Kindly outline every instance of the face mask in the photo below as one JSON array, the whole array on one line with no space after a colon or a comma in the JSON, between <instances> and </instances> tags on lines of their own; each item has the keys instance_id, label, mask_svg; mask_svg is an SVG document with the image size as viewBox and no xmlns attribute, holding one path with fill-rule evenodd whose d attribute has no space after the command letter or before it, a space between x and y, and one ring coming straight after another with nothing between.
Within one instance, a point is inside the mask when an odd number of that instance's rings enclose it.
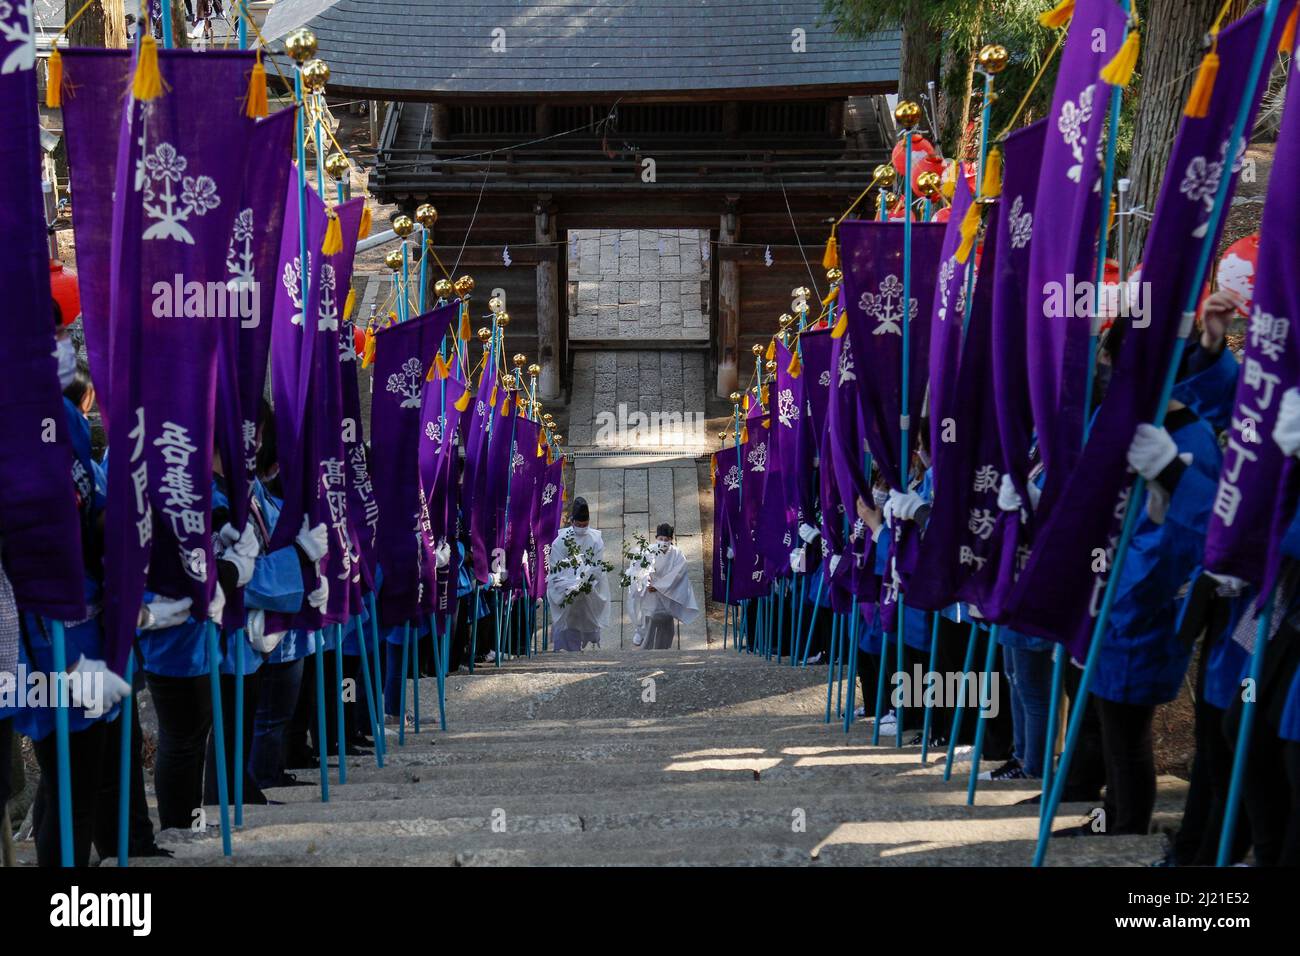
<instances>
[{"instance_id":1,"label":"face mask","mask_svg":"<svg viewBox=\"0 0 1300 956\"><path fill-rule=\"evenodd\" d=\"M55 355L57 360L58 374L61 389L67 389L74 381L77 367L77 354L72 342L68 339L57 340Z\"/></svg>"},{"instance_id":2,"label":"face mask","mask_svg":"<svg viewBox=\"0 0 1300 956\"><path fill-rule=\"evenodd\" d=\"M878 509L882 508L888 499L888 492L877 489L873 489L872 497L875 508Z\"/></svg>"}]
</instances>

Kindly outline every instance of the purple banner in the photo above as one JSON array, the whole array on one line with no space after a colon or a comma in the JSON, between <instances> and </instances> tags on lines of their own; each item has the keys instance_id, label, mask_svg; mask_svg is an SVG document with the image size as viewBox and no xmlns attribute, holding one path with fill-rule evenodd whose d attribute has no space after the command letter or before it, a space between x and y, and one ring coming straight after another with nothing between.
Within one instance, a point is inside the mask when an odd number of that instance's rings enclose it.
<instances>
[{"instance_id":1,"label":"purple banner","mask_svg":"<svg viewBox=\"0 0 1300 956\"><path fill-rule=\"evenodd\" d=\"M861 393L864 435L876 465L895 489L903 491L901 452L902 324L906 312L909 331L909 454L915 446L927 381L930 323L946 226L936 223L913 224L909 303L903 304L904 225L896 222L847 221L839 229L843 275L842 300L846 307L847 332L852 338L851 352L843 351L832 373L841 382L855 380Z\"/></svg>"},{"instance_id":2,"label":"purple banner","mask_svg":"<svg viewBox=\"0 0 1300 956\"><path fill-rule=\"evenodd\" d=\"M166 92L147 103L130 102L118 137L102 144L101 157L117 145L117 172L114 196L109 358L114 378L109 419L110 456L105 538L105 602L106 658L110 668L121 669L130 650L145 584L160 594L192 597L194 617L204 616L216 582L212 550L211 499L219 313L208 290L226 292L226 258L241 196L248 148L255 124L240 108L255 56L243 51L163 51L158 55ZM186 291L183 304L174 295L178 284Z\"/></svg>"},{"instance_id":3,"label":"purple banner","mask_svg":"<svg viewBox=\"0 0 1300 956\"><path fill-rule=\"evenodd\" d=\"M546 592L546 565L549 558L549 548L558 532L563 513L564 503L563 469L565 459L560 457L546 465L539 481L533 515L533 544L529 559L529 567L532 576L530 582L530 594L535 600L544 597Z\"/></svg>"},{"instance_id":4,"label":"purple banner","mask_svg":"<svg viewBox=\"0 0 1300 956\"><path fill-rule=\"evenodd\" d=\"M110 329L110 289L113 246L113 200L116 178L117 146L123 111L132 79L132 59L125 51L77 48L60 51L63 64L62 103L77 252L77 269L87 355L105 429L110 426L112 371L109 359Z\"/></svg>"},{"instance_id":5,"label":"purple banner","mask_svg":"<svg viewBox=\"0 0 1300 956\"><path fill-rule=\"evenodd\" d=\"M1294 325L1300 314L1300 233L1296 225L1300 220L1300 81L1291 78L1262 221L1253 308L1247 331L1242 374L1239 378L1224 462L1207 536L1205 562L1207 569L1240 577L1261 586L1275 578L1280 538L1294 512L1296 473L1293 460L1285 458L1271 437L1283 393L1300 384L1300 358ZM1271 537L1267 563L1258 544L1266 532Z\"/></svg>"},{"instance_id":6,"label":"purple banner","mask_svg":"<svg viewBox=\"0 0 1300 956\"><path fill-rule=\"evenodd\" d=\"M1224 29L1218 37L1219 73L1205 118L1182 117L1142 259L1163 267L1144 271L1150 309L1144 324L1129 331L1083 455L1041 531L1012 597L1014 627L1025 632L1066 641L1076 654L1085 647L1106 586L1106 573L1093 570L1095 552L1113 554L1126 507L1144 505L1128 501L1133 482L1125 457L1138 423L1152 421L1170 359L1190 330L1191 317L1183 314L1184 305L1201 290L1192 288L1198 250L1204 242L1216 246L1225 218L1214 235L1206 236L1210 212L1222 174L1232 177L1226 200L1229 204L1246 143L1228 144L1242 96L1248 96L1251 109L1246 129L1251 129L1267 70L1254 77L1248 75L1264 9L1258 8ZM1268 38L1270 51L1276 48L1278 35Z\"/></svg>"},{"instance_id":7,"label":"purple banner","mask_svg":"<svg viewBox=\"0 0 1300 956\"><path fill-rule=\"evenodd\" d=\"M1037 188L1039 221L1052 224L1032 243L1028 288L1028 322L1026 330L1033 418L1048 475L1047 507L1077 461L1081 449L1092 321L1090 301L1083 315L1077 315L1072 288L1095 282L1095 244L1101 212L1099 148L1105 126L1111 88L1099 78L1100 71L1121 48L1127 15L1115 0L1078 0L1061 57Z\"/></svg>"},{"instance_id":8,"label":"purple banner","mask_svg":"<svg viewBox=\"0 0 1300 956\"><path fill-rule=\"evenodd\" d=\"M73 459L55 359L54 318L50 287L50 267L41 188L41 147L34 64L35 42L29 5L7 5L0 23L0 155L4 160L4 194L0 201L0 235L6 237L0 284L4 291L3 344L0 355L0 553L19 608L58 619L85 618L84 576L79 519L72 476Z\"/></svg>"},{"instance_id":9,"label":"purple banner","mask_svg":"<svg viewBox=\"0 0 1300 956\"><path fill-rule=\"evenodd\" d=\"M948 414L948 396L957 377L958 360L962 346L967 291L966 282L969 265L959 262L956 255L961 242L960 225L974 199L966 176L957 176L953 205L945 226L936 291L931 314L929 366L929 413L930 449L937 450L941 443L942 421Z\"/></svg>"},{"instance_id":10,"label":"purple banner","mask_svg":"<svg viewBox=\"0 0 1300 956\"><path fill-rule=\"evenodd\" d=\"M376 556L384 578L379 597L379 613L383 626L395 626L413 619L419 610L420 570L417 533L420 527L419 447L423 393L426 378L450 322L456 317L458 305L452 304L378 331L375 336L374 393L371 422L372 466L379 510Z\"/></svg>"}]
</instances>

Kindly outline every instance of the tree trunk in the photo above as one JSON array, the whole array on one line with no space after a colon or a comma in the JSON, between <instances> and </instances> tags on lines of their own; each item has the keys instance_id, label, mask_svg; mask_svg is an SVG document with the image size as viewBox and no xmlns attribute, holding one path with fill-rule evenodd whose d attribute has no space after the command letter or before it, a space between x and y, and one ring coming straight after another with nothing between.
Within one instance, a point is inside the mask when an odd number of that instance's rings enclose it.
<instances>
[{"instance_id":1,"label":"tree trunk","mask_svg":"<svg viewBox=\"0 0 1300 956\"><path fill-rule=\"evenodd\" d=\"M95 47L126 48L126 41L124 0L100 0L85 11L68 32L67 36L69 45ZM65 0L65 21L76 15L85 0Z\"/></svg>"},{"instance_id":2,"label":"tree trunk","mask_svg":"<svg viewBox=\"0 0 1300 956\"><path fill-rule=\"evenodd\" d=\"M920 102L928 95L927 83L939 79L940 36L927 22L925 4L909 4L901 22L902 34L898 89L899 99Z\"/></svg>"},{"instance_id":3,"label":"tree trunk","mask_svg":"<svg viewBox=\"0 0 1300 956\"><path fill-rule=\"evenodd\" d=\"M1221 0L1149 0L1143 20L1139 99L1136 113L1129 174L1132 183L1131 202L1150 212L1154 210L1184 107L1194 81L1203 51L1204 38L1221 5ZM1134 216L1130 224L1127 260L1122 266L1127 273L1140 259L1148 223ZM1235 0L1225 23L1240 15L1247 6L1247 0Z\"/></svg>"}]
</instances>

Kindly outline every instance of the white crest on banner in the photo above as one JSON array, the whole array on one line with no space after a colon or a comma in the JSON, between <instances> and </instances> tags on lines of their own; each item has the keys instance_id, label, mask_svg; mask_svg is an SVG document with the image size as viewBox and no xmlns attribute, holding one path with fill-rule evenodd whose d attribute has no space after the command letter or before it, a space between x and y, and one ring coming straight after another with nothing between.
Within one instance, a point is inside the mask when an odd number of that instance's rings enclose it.
<instances>
[{"instance_id":1,"label":"white crest on banner","mask_svg":"<svg viewBox=\"0 0 1300 956\"><path fill-rule=\"evenodd\" d=\"M334 330L338 331L338 305L336 293L337 282L335 269L332 264L327 262L322 265L320 280L321 287L317 332Z\"/></svg>"},{"instance_id":2,"label":"white crest on banner","mask_svg":"<svg viewBox=\"0 0 1300 956\"><path fill-rule=\"evenodd\" d=\"M850 339L846 337L841 340L841 347L838 362L838 385L842 386L848 382L857 380L854 371L854 364L850 347Z\"/></svg>"},{"instance_id":3,"label":"white crest on banner","mask_svg":"<svg viewBox=\"0 0 1300 956\"><path fill-rule=\"evenodd\" d=\"M9 0L0 0L0 48L9 49L0 66L0 74L7 74L33 69L35 62L36 48L32 12L32 2L20 3L15 8ZM15 10L18 15L14 17Z\"/></svg>"},{"instance_id":4,"label":"white crest on banner","mask_svg":"<svg viewBox=\"0 0 1300 956\"><path fill-rule=\"evenodd\" d=\"M730 491L734 491L740 488L741 483L740 472L738 466L732 465L723 478L726 489Z\"/></svg>"},{"instance_id":5,"label":"white crest on banner","mask_svg":"<svg viewBox=\"0 0 1300 956\"><path fill-rule=\"evenodd\" d=\"M1022 248L1028 244L1031 238L1033 222L1033 213L1023 211L1024 204L1022 195L1017 195L1009 211L1010 237L1012 247L1016 249Z\"/></svg>"},{"instance_id":6,"label":"white crest on banner","mask_svg":"<svg viewBox=\"0 0 1300 956\"><path fill-rule=\"evenodd\" d=\"M828 388L831 383L831 376L829 370L825 370L820 373L818 380L820 386Z\"/></svg>"},{"instance_id":7,"label":"white crest on banner","mask_svg":"<svg viewBox=\"0 0 1300 956\"><path fill-rule=\"evenodd\" d=\"M1179 188L1181 193L1187 197L1190 202L1203 204L1206 215L1212 210L1226 163L1229 142L1225 140L1220 144L1217 160L1210 160L1204 156L1195 156L1189 161ZM1245 152L1246 144L1244 139L1239 142L1239 146L1231 171L1234 174L1240 171ZM1199 238L1204 236L1208 227L1208 219L1201 222L1192 233L1193 237Z\"/></svg>"},{"instance_id":8,"label":"white crest on banner","mask_svg":"<svg viewBox=\"0 0 1300 956\"><path fill-rule=\"evenodd\" d=\"M1067 178L1076 183L1081 181L1084 150L1087 145L1085 129L1092 116L1093 102L1095 84L1091 84L1080 92L1078 101L1066 100L1063 104L1057 122L1057 127L1064 141L1070 147L1075 163L1066 170Z\"/></svg>"},{"instance_id":9,"label":"white crest on banner","mask_svg":"<svg viewBox=\"0 0 1300 956\"><path fill-rule=\"evenodd\" d=\"M875 320L877 326L873 331L873 335L890 334L901 335L901 322L904 316L902 303L903 283L897 275L891 274L882 279L875 294L864 292L859 299L859 307L867 317ZM915 318L918 310L918 302L913 296L908 299L907 316L909 321Z\"/></svg>"},{"instance_id":10,"label":"white crest on banner","mask_svg":"<svg viewBox=\"0 0 1300 956\"><path fill-rule=\"evenodd\" d=\"M554 483L548 483L544 486L541 498L541 504L544 506L551 504L554 499L558 489Z\"/></svg>"},{"instance_id":11,"label":"white crest on banner","mask_svg":"<svg viewBox=\"0 0 1300 956\"><path fill-rule=\"evenodd\" d=\"M303 325L302 276L301 258L295 255L291 260L285 263L281 278L281 283L294 307L297 311L291 320L294 325ZM308 270L311 270L311 253L308 252Z\"/></svg>"},{"instance_id":12,"label":"white crest on banner","mask_svg":"<svg viewBox=\"0 0 1300 956\"><path fill-rule=\"evenodd\" d=\"M411 356L403 364L400 370L389 375L386 385L386 391L403 396L400 408L419 408L421 404L421 381L424 377L422 365L418 357Z\"/></svg>"},{"instance_id":13,"label":"white crest on banner","mask_svg":"<svg viewBox=\"0 0 1300 956\"><path fill-rule=\"evenodd\" d=\"M240 212L235 221L227 257L227 269L231 276L227 284L230 289L253 288L255 279L255 268L253 260L253 240L254 234L253 209L247 208Z\"/></svg>"},{"instance_id":14,"label":"white crest on banner","mask_svg":"<svg viewBox=\"0 0 1300 956\"><path fill-rule=\"evenodd\" d=\"M799 407L795 401L791 388L786 388L779 393L778 400L778 422L785 427L792 427L793 421L799 419Z\"/></svg>"},{"instance_id":15,"label":"white crest on banner","mask_svg":"<svg viewBox=\"0 0 1300 956\"><path fill-rule=\"evenodd\" d=\"M143 240L169 239L193 246L195 240L184 224L192 216L202 216L221 205L215 181L207 175L189 176L185 174L189 161L170 144L164 142L157 145L152 152L142 158L144 177L137 177L137 188L143 191L143 207L146 218L155 222L143 232ZM176 192L178 185L180 190L179 197Z\"/></svg>"},{"instance_id":16,"label":"white crest on banner","mask_svg":"<svg viewBox=\"0 0 1300 956\"><path fill-rule=\"evenodd\" d=\"M768 447L766 442L755 445L750 451L747 457L750 466L750 470L757 473L761 472L765 472L768 454Z\"/></svg>"},{"instance_id":17,"label":"white crest on banner","mask_svg":"<svg viewBox=\"0 0 1300 956\"><path fill-rule=\"evenodd\" d=\"M441 445L442 439L442 431L441 422L430 421L426 423L425 432L426 437L436 445Z\"/></svg>"}]
</instances>

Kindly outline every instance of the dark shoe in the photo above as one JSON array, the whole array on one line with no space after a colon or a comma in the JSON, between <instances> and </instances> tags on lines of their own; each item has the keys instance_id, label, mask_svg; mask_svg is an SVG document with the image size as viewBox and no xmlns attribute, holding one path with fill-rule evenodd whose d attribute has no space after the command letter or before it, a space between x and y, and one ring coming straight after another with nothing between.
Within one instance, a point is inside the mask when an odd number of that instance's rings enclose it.
<instances>
[{"instance_id":1,"label":"dark shoe","mask_svg":"<svg viewBox=\"0 0 1300 956\"><path fill-rule=\"evenodd\" d=\"M135 857L159 857L170 858L174 856L173 852L154 844L146 848L131 851L130 856Z\"/></svg>"},{"instance_id":2,"label":"dark shoe","mask_svg":"<svg viewBox=\"0 0 1300 956\"><path fill-rule=\"evenodd\" d=\"M1091 820L1083 823L1063 829L1053 831L1052 837L1057 838L1068 838L1101 836L1105 835L1105 831L1094 831Z\"/></svg>"},{"instance_id":3,"label":"dark shoe","mask_svg":"<svg viewBox=\"0 0 1300 956\"><path fill-rule=\"evenodd\" d=\"M311 750L303 750L299 751L291 752L286 759L285 766L289 769L314 769L319 767L319 759L316 753Z\"/></svg>"},{"instance_id":4,"label":"dark shoe","mask_svg":"<svg viewBox=\"0 0 1300 956\"><path fill-rule=\"evenodd\" d=\"M272 786L277 787L287 787L312 786L314 783L304 780L300 780L292 773L285 772L281 776Z\"/></svg>"}]
</instances>

